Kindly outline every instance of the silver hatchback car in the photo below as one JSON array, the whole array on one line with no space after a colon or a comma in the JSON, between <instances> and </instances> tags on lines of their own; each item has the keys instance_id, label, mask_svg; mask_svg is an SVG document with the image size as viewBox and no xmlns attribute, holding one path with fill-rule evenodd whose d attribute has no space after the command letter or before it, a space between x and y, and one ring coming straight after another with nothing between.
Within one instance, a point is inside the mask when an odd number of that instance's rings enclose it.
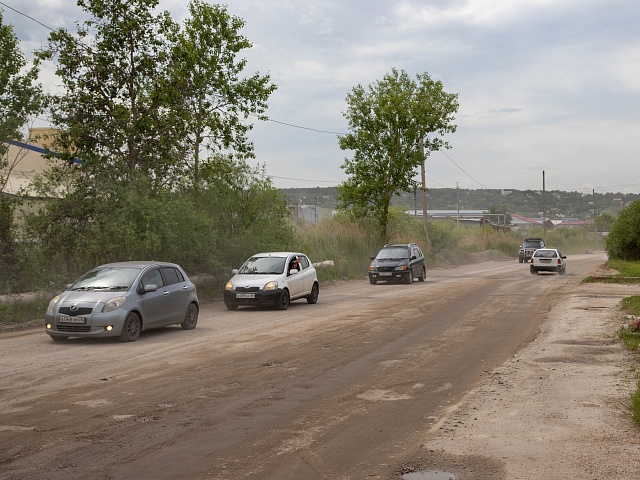
<instances>
[{"instance_id":1,"label":"silver hatchback car","mask_svg":"<svg viewBox=\"0 0 640 480\"><path fill-rule=\"evenodd\" d=\"M45 331L54 340L64 340L70 337L106 337L117 336L123 341L136 341L143 330L177 324L186 330L195 328L198 320L199 306L196 288L179 265L163 262L133 261L106 264L92 269L51 300L45 314Z\"/></svg>"}]
</instances>

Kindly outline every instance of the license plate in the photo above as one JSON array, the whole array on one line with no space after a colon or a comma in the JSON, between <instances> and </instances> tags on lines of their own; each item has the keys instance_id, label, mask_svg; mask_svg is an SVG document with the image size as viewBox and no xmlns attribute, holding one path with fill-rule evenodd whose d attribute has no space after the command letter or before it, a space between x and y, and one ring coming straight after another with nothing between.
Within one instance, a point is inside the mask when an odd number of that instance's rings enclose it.
<instances>
[{"instance_id":1,"label":"license plate","mask_svg":"<svg viewBox=\"0 0 640 480\"><path fill-rule=\"evenodd\" d=\"M380 271L379 276L390 276L393 274L390 272L381 272Z\"/></svg>"},{"instance_id":2,"label":"license plate","mask_svg":"<svg viewBox=\"0 0 640 480\"><path fill-rule=\"evenodd\" d=\"M60 315L57 320L61 323L85 324L86 320L85 317L79 316L74 316Z\"/></svg>"},{"instance_id":3,"label":"license plate","mask_svg":"<svg viewBox=\"0 0 640 480\"><path fill-rule=\"evenodd\" d=\"M255 294L253 293L237 293L236 296L236 298L252 299L255 298Z\"/></svg>"},{"instance_id":4,"label":"license plate","mask_svg":"<svg viewBox=\"0 0 640 480\"><path fill-rule=\"evenodd\" d=\"M551 259L541 259L540 262L543 263L551 263Z\"/></svg>"}]
</instances>

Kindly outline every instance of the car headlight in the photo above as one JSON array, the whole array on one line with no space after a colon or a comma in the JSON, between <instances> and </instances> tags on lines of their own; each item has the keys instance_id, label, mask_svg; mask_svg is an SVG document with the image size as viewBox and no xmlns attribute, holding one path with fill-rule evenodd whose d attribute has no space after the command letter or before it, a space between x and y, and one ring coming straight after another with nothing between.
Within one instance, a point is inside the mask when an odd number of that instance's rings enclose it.
<instances>
[{"instance_id":1,"label":"car headlight","mask_svg":"<svg viewBox=\"0 0 640 480\"><path fill-rule=\"evenodd\" d=\"M225 290L230 291L234 290L233 289L233 285L231 281L228 281L225 285Z\"/></svg>"},{"instance_id":2,"label":"car headlight","mask_svg":"<svg viewBox=\"0 0 640 480\"><path fill-rule=\"evenodd\" d=\"M49 303L47 309L47 313L52 314L53 314L55 306L57 302L60 298L59 294L58 296L55 296Z\"/></svg>"},{"instance_id":3,"label":"car headlight","mask_svg":"<svg viewBox=\"0 0 640 480\"><path fill-rule=\"evenodd\" d=\"M377 267L375 266L369 266L368 269L369 272L375 272L377 271Z\"/></svg>"},{"instance_id":4,"label":"car headlight","mask_svg":"<svg viewBox=\"0 0 640 480\"><path fill-rule=\"evenodd\" d=\"M105 305L102 310L103 313L114 311L121 307L124 302L126 301L126 297L122 296L118 297L116 297L109 300Z\"/></svg>"},{"instance_id":5,"label":"car headlight","mask_svg":"<svg viewBox=\"0 0 640 480\"><path fill-rule=\"evenodd\" d=\"M397 266L396 265L395 270L403 270L401 271L407 270L407 266L405 265L400 265L402 266Z\"/></svg>"},{"instance_id":6,"label":"car headlight","mask_svg":"<svg viewBox=\"0 0 640 480\"><path fill-rule=\"evenodd\" d=\"M264 291L276 290L278 287L278 282L276 281L271 281L267 283L266 283L264 287L263 288Z\"/></svg>"}]
</instances>

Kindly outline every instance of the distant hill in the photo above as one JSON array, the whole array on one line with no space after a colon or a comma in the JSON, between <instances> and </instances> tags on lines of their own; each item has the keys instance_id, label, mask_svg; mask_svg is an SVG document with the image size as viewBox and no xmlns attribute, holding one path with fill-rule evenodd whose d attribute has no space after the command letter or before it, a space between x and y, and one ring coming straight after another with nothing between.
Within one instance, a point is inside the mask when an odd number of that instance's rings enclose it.
<instances>
[{"instance_id":1,"label":"distant hill","mask_svg":"<svg viewBox=\"0 0 640 480\"><path fill-rule=\"evenodd\" d=\"M429 188L427 194L427 210L441 210L450 209L495 211L501 213L515 213L529 217L539 217L543 211L543 201L541 191L529 190L469 189L441 188ZM551 218L572 218L585 219L592 217L594 197L577 192L553 191L545 191L546 215ZM335 187L317 187L313 188L293 188L281 189L291 204L308 205L315 205L320 208L335 208L337 192ZM640 198L640 194L604 193L595 193L595 203L598 215L605 212L616 214L626 205ZM411 210L416 205L419 210L422 204L421 192L417 191L415 196L411 193L405 193L392 199L392 204L406 207Z\"/></svg>"}]
</instances>

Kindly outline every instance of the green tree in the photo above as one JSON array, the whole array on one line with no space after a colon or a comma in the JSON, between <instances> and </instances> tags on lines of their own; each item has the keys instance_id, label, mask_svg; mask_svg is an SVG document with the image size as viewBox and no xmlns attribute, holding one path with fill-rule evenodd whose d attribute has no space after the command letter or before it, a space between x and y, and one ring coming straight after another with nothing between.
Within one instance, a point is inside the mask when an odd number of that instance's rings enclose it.
<instances>
[{"instance_id":1,"label":"green tree","mask_svg":"<svg viewBox=\"0 0 640 480\"><path fill-rule=\"evenodd\" d=\"M339 138L340 149L354 151L353 159L346 159L342 167L349 178L339 186L338 208L351 211L356 217L373 216L380 224L382 237L386 238L390 203L393 196L414 189L417 185L413 179L428 153L450 146L441 137L447 133L455 131L454 116L458 109L457 94L445 93L442 82L432 80L427 73L417 75L414 81L406 72L393 70L382 79L369 86L368 90L358 84L346 98L348 107L344 115L352 132ZM422 153L422 142L426 153Z\"/></svg>"},{"instance_id":2,"label":"green tree","mask_svg":"<svg viewBox=\"0 0 640 480\"><path fill-rule=\"evenodd\" d=\"M612 226L605 242L605 248L610 259L633 260L640 260L640 200L637 200L622 210L619 215L617 220Z\"/></svg>"},{"instance_id":3,"label":"green tree","mask_svg":"<svg viewBox=\"0 0 640 480\"><path fill-rule=\"evenodd\" d=\"M609 232L612 226L616 220L616 216L608 212L604 212L596 217L597 227L598 232Z\"/></svg>"},{"instance_id":4,"label":"green tree","mask_svg":"<svg viewBox=\"0 0 640 480\"><path fill-rule=\"evenodd\" d=\"M185 124L177 119L175 105L177 90L169 74L171 61L169 36L178 29L167 12L153 14L159 0L78 0L78 5L90 14L90 19L79 25L76 37L62 28L49 36L48 48L39 52L40 58L56 60L56 72L64 88L63 94L51 96L48 102L53 125L59 130L58 149L65 153L67 161L73 157L81 159L82 163L74 168L81 170L84 175L75 175L76 189L82 182L100 180L130 181L140 173L152 180L145 188L162 188L178 180L184 158Z\"/></svg>"},{"instance_id":5,"label":"green tree","mask_svg":"<svg viewBox=\"0 0 640 480\"><path fill-rule=\"evenodd\" d=\"M185 21L183 29L177 33L173 46L171 71L174 78L173 85L180 85L181 112L188 136L189 150L188 155L192 169L191 179L197 189L200 176L200 151L203 146L212 154L232 151L235 156L245 158L253 156L253 146L246 136L252 125L247 119L251 114L262 119L267 107L267 100L276 87L270 83L270 76L256 73L246 79L241 76L247 64L246 59L237 59L239 53L252 46L248 39L240 35L239 31L245 24L243 20L229 15L225 6L208 4L199 0L193 0L189 5L190 18Z\"/></svg>"},{"instance_id":6,"label":"green tree","mask_svg":"<svg viewBox=\"0 0 640 480\"><path fill-rule=\"evenodd\" d=\"M250 255L258 251L287 249L293 234L293 226L287 204L287 198L282 192L272 186L270 178L266 176L264 166L251 167L244 159L236 159L227 155L217 155L204 163L202 170L201 189L198 196L197 205L213 223L213 230L221 233L212 243L214 251L233 265L237 266Z\"/></svg>"},{"instance_id":7,"label":"green tree","mask_svg":"<svg viewBox=\"0 0 640 480\"><path fill-rule=\"evenodd\" d=\"M22 152L11 157L6 141L23 140L22 128L41 110L42 93L40 85L36 83L38 72L37 62L25 70L28 62L19 48L19 42L10 25L4 25L2 11L0 10L0 172L0 269L3 273L2 283L14 283L16 279L16 254L14 212L14 203L2 193L6 186L11 172L22 158Z\"/></svg>"}]
</instances>

